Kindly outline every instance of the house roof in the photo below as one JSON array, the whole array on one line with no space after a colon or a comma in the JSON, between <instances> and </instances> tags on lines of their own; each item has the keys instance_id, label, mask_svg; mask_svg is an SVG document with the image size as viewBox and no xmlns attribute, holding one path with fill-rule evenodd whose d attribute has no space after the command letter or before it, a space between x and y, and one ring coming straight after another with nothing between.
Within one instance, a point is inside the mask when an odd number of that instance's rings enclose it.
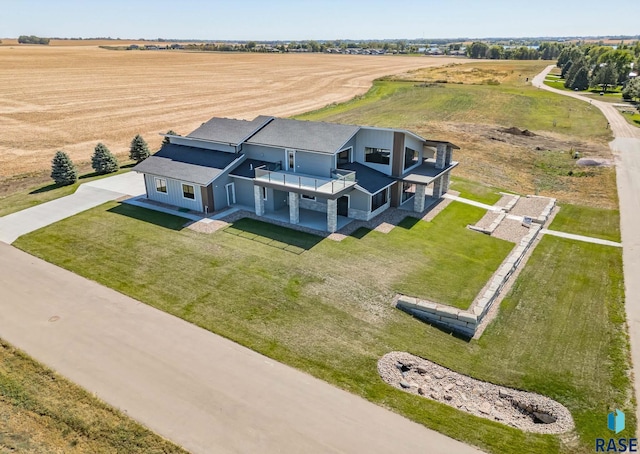
<instances>
[{"instance_id":1,"label":"house roof","mask_svg":"<svg viewBox=\"0 0 640 454\"><path fill-rule=\"evenodd\" d=\"M313 151L328 154L335 154L360 128L359 126L295 120L276 118L250 138L247 143L253 144Z\"/></svg>"},{"instance_id":2,"label":"house roof","mask_svg":"<svg viewBox=\"0 0 640 454\"><path fill-rule=\"evenodd\" d=\"M460 147L450 142L446 141L429 140L425 140L425 145L433 147L435 147L439 144L442 144L449 145L454 149L460 150Z\"/></svg>"},{"instance_id":3,"label":"house roof","mask_svg":"<svg viewBox=\"0 0 640 454\"><path fill-rule=\"evenodd\" d=\"M208 121L186 136L190 138L199 139L234 145L238 145L243 142L266 124L271 121L273 117L261 115L250 121L225 118L213 118Z\"/></svg>"},{"instance_id":4,"label":"house roof","mask_svg":"<svg viewBox=\"0 0 640 454\"><path fill-rule=\"evenodd\" d=\"M233 162L243 157L243 154L228 153L192 147L170 144L166 144L156 153L135 166L133 170L145 173L194 183L200 185L207 185L214 179L227 167Z\"/></svg>"},{"instance_id":5,"label":"house roof","mask_svg":"<svg viewBox=\"0 0 640 454\"><path fill-rule=\"evenodd\" d=\"M374 194L386 187L394 183L396 180L388 176L363 164L353 162L355 163L343 164L339 167L346 170L355 171L357 184L359 186L371 194Z\"/></svg>"},{"instance_id":6,"label":"house roof","mask_svg":"<svg viewBox=\"0 0 640 454\"><path fill-rule=\"evenodd\" d=\"M252 159L246 159L229 173L232 176L236 176L253 179L255 176L255 170L257 167L264 166L269 170L275 171L278 163L264 161Z\"/></svg>"}]
</instances>

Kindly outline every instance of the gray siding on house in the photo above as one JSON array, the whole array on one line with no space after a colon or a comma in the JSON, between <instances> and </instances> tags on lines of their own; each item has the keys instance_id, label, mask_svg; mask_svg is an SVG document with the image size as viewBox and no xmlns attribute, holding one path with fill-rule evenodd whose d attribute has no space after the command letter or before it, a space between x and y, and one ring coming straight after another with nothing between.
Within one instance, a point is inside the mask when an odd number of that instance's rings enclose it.
<instances>
[{"instance_id":1,"label":"gray siding on house","mask_svg":"<svg viewBox=\"0 0 640 454\"><path fill-rule=\"evenodd\" d=\"M219 210L224 208L228 206L227 199L226 188L226 184L231 183L233 180L229 177L228 172L224 172L226 173L215 179L212 185L213 187L214 205L215 203L214 210Z\"/></svg>"},{"instance_id":2,"label":"gray siding on house","mask_svg":"<svg viewBox=\"0 0 640 454\"><path fill-rule=\"evenodd\" d=\"M364 151L365 147L378 148L389 150L392 152L393 148L393 138L394 132L392 131L381 130L362 128L356 135L355 160L374 169L389 175L391 174L391 163L393 158L391 155L390 162L388 165L366 162L365 160Z\"/></svg>"},{"instance_id":3,"label":"gray siding on house","mask_svg":"<svg viewBox=\"0 0 640 454\"><path fill-rule=\"evenodd\" d=\"M182 137L171 137L169 141L173 144L195 147L212 150L234 153L237 151L234 146L225 145L206 141L194 139L190 139Z\"/></svg>"},{"instance_id":4,"label":"gray siding on house","mask_svg":"<svg viewBox=\"0 0 640 454\"><path fill-rule=\"evenodd\" d=\"M183 182L162 177L156 177L152 175L144 174L145 180L148 190L147 197L152 200L200 212L203 211L201 192L201 186L195 185L191 183L186 183L194 186L195 198L193 200L184 198L183 195L182 186ZM156 191L156 178L161 178L166 181L167 189L167 193L161 193Z\"/></svg>"},{"instance_id":5,"label":"gray siding on house","mask_svg":"<svg viewBox=\"0 0 640 454\"><path fill-rule=\"evenodd\" d=\"M324 177L331 177L331 171L334 167L334 156L330 155L300 151L296 150L295 158L296 172Z\"/></svg>"},{"instance_id":6,"label":"gray siding on house","mask_svg":"<svg viewBox=\"0 0 640 454\"><path fill-rule=\"evenodd\" d=\"M362 191L358 190L354 190L349 192L350 200L350 208L358 210L366 211L370 211L371 203L371 196Z\"/></svg>"},{"instance_id":7,"label":"gray siding on house","mask_svg":"<svg viewBox=\"0 0 640 454\"><path fill-rule=\"evenodd\" d=\"M404 169L404 171L411 168L422 164L423 154L423 143L418 140L410 134L405 134L405 141L404 146L412 149L417 151L419 156L417 163L413 166ZM404 156L403 161L404 163Z\"/></svg>"},{"instance_id":8,"label":"gray siding on house","mask_svg":"<svg viewBox=\"0 0 640 454\"><path fill-rule=\"evenodd\" d=\"M253 145L245 143L242 147L242 151L248 158L257 160L273 162L280 162L283 170L285 167L285 153L284 149L257 145Z\"/></svg>"},{"instance_id":9,"label":"gray siding on house","mask_svg":"<svg viewBox=\"0 0 640 454\"><path fill-rule=\"evenodd\" d=\"M253 208L255 203L254 192L254 185L252 181L241 178L232 178L235 187L236 203L242 205Z\"/></svg>"},{"instance_id":10,"label":"gray siding on house","mask_svg":"<svg viewBox=\"0 0 640 454\"><path fill-rule=\"evenodd\" d=\"M270 205L274 211L282 208L288 205L288 192L272 189L268 189L269 193Z\"/></svg>"}]
</instances>

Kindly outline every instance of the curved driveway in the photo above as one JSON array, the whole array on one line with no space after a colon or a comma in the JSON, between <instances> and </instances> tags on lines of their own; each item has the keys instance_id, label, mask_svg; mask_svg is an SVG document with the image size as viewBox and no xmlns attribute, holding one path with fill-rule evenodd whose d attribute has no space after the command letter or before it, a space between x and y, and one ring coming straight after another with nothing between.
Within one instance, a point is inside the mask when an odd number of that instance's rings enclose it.
<instances>
[{"instance_id":1,"label":"curved driveway","mask_svg":"<svg viewBox=\"0 0 640 454\"><path fill-rule=\"evenodd\" d=\"M634 383L637 402L640 389L640 238L638 232L640 228L640 129L629 124L611 103L586 98L576 93L560 90L544 85L544 79L554 65L548 67L533 79L533 85L540 88L584 101L589 102L600 109L610 123L615 139L609 144L616 158L616 168L620 213L620 217L623 251L623 260L625 287L625 302L630 338L632 361L635 366ZM640 416L640 408L638 406L636 415ZM637 419L640 430L640 417Z\"/></svg>"}]
</instances>

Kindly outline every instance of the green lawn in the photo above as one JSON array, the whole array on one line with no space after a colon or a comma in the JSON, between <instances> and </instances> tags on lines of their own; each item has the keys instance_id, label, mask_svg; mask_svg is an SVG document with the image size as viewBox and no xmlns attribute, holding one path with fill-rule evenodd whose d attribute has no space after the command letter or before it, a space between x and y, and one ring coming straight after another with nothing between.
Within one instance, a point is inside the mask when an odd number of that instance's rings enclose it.
<instances>
[{"instance_id":1,"label":"green lawn","mask_svg":"<svg viewBox=\"0 0 640 454\"><path fill-rule=\"evenodd\" d=\"M38 363L0 338L0 452L38 453L184 453L186 452L143 427L119 411L109 406L74 384Z\"/></svg>"},{"instance_id":2,"label":"green lawn","mask_svg":"<svg viewBox=\"0 0 640 454\"><path fill-rule=\"evenodd\" d=\"M352 101L296 116L298 119L381 126L419 131L429 122L453 121L467 123L497 124L507 127L515 126L523 129L547 131L589 138L608 138L611 132L602 128L603 117L596 108L578 100L564 98L552 93L529 86L445 84L416 84L412 82L403 82L378 80L366 95Z\"/></svg>"},{"instance_id":3,"label":"green lawn","mask_svg":"<svg viewBox=\"0 0 640 454\"><path fill-rule=\"evenodd\" d=\"M585 206L581 206L565 204L561 204L560 209L549 228L555 230L576 234L594 237L617 242L621 241L619 218L619 210L610 210Z\"/></svg>"},{"instance_id":4,"label":"green lawn","mask_svg":"<svg viewBox=\"0 0 640 454\"><path fill-rule=\"evenodd\" d=\"M454 202L430 223L409 218L388 234L362 230L340 242L312 239L286 229L246 220L233 224L232 230L203 235L181 227L183 219L111 202L18 239L16 245L22 249L222 335L266 355L310 373L448 435L496 453L555 452L590 451L594 436L603 434L604 411L612 406L631 411L632 407L624 399L630 387L625 375L627 350L624 327L620 250L544 237L505 303L504 309L479 342L462 340L412 318L388 304L396 290L451 304L470 300L513 245L463 228L482 216L481 210ZM580 446L563 447L559 437L527 434L388 387L378 376L375 363L385 353L395 350L408 351L483 380L544 393L568 406L577 418ZM294 253L274 242L303 249ZM635 427L630 412L628 427Z\"/></svg>"},{"instance_id":5,"label":"green lawn","mask_svg":"<svg viewBox=\"0 0 640 454\"><path fill-rule=\"evenodd\" d=\"M499 193L501 189L482 184L463 178L455 176L451 178L450 189L454 190L459 192L461 197L487 204L492 205L499 201L502 196Z\"/></svg>"},{"instance_id":6,"label":"green lawn","mask_svg":"<svg viewBox=\"0 0 640 454\"><path fill-rule=\"evenodd\" d=\"M19 211L62 197L72 194L76 191L79 185L85 183L95 180L116 175L130 171L130 168L121 168L118 172L105 175L99 175L92 173L81 175L77 183L67 186L58 186L53 183L33 188L12 193L10 195L0 198L0 217Z\"/></svg>"}]
</instances>

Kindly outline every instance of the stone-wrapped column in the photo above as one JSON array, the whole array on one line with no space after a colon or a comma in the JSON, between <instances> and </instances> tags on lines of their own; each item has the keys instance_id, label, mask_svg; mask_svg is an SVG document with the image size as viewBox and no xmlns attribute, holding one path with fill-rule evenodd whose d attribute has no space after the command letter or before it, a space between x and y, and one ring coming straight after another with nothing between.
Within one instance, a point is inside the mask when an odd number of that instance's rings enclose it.
<instances>
[{"instance_id":1,"label":"stone-wrapped column","mask_svg":"<svg viewBox=\"0 0 640 454\"><path fill-rule=\"evenodd\" d=\"M446 145L446 151L445 162L445 166L447 166L451 165L452 160L453 148L451 145Z\"/></svg>"},{"instance_id":2,"label":"stone-wrapped column","mask_svg":"<svg viewBox=\"0 0 640 454\"><path fill-rule=\"evenodd\" d=\"M443 169L445 166L447 149L447 145L445 144L437 144L436 160L435 167L437 169Z\"/></svg>"},{"instance_id":3,"label":"stone-wrapped column","mask_svg":"<svg viewBox=\"0 0 640 454\"><path fill-rule=\"evenodd\" d=\"M443 192L442 191L443 178L442 176L434 180L433 193L433 197L435 198L439 198L441 197Z\"/></svg>"},{"instance_id":4,"label":"stone-wrapped column","mask_svg":"<svg viewBox=\"0 0 640 454\"><path fill-rule=\"evenodd\" d=\"M414 211L419 213L423 211L425 207L425 201L426 185L420 184L416 184L416 189L414 199Z\"/></svg>"},{"instance_id":5,"label":"stone-wrapped column","mask_svg":"<svg viewBox=\"0 0 640 454\"><path fill-rule=\"evenodd\" d=\"M450 172L448 172L442 177L443 181L442 188L442 192L444 193L448 192L449 187L450 183Z\"/></svg>"},{"instance_id":6,"label":"stone-wrapped column","mask_svg":"<svg viewBox=\"0 0 640 454\"><path fill-rule=\"evenodd\" d=\"M327 231L332 233L337 230L337 199L327 199Z\"/></svg>"},{"instance_id":7,"label":"stone-wrapped column","mask_svg":"<svg viewBox=\"0 0 640 454\"><path fill-rule=\"evenodd\" d=\"M294 192L290 192L288 197L289 201L289 205L290 223L293 224L299 224L299 205L300 195Z\"/></svg>"},{"instance_id":8,"label":"stone-wrapped column","mask_svg":"<svg viewBox=\"0 0 640 454\"><path fill-rule=\"evenodd\" d=\"M257 185L254 185L254 192L255 208L255 212L257 216L263 216L265 212L265 205L264 200L262 196L262 187Z\"/></svg>"}]
</instances>

